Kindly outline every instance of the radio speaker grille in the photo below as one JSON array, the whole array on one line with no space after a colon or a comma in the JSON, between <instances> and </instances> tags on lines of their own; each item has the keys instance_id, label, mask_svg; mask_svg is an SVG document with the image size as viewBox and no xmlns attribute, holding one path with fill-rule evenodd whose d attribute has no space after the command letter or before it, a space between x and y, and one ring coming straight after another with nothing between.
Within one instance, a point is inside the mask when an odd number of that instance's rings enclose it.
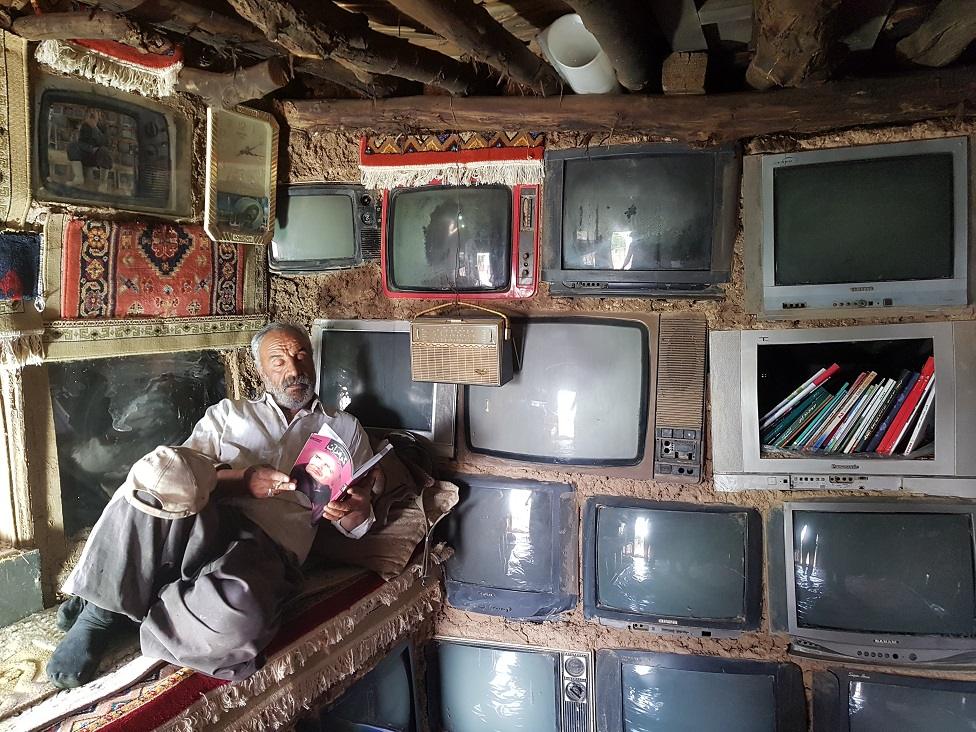
<instances>
[{"instance_id":1,"label":"radio speaker grille","mask_svg":"<svg viewBox=\"0 0 976 732\"><path fill-rule=\"evenodd\" d=\"M655 421L658 425L700 431L703 427L703 413L707 325L704 319L698 317L662 316L660 323L659 351L657 377Z\"/></svg>"},{"instance_id":2,"label":"radio speaker grille","mask_svg":"<svg viewBox=\"0 0 976 732\"><path fill-rule=\"evenodd\" d=\"M420 318L411 324L411 376L414 381L437 382L491 386L500 386L512 378L511 342L504 339L504 327L501 319L493 320L462 321L427 318Z\"/></svg>"}]
</instances>

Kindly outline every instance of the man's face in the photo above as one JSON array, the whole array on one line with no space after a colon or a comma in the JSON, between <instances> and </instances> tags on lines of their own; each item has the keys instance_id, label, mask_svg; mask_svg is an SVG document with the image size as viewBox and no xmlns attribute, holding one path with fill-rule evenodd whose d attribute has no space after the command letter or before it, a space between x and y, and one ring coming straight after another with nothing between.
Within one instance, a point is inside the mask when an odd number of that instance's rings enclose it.
<instances>
[{"instance_id":1,"label":"man's face","mask_svg":"<svg viewBox=\"0 0 976 732\"><path fill-rule=\"evenodd\" d=\"M319 451L312 454L306 467L306 470L310 476L320 484L325 484L333 477L333 464L327 460L324 452Z\"/></svg>"},{"instance_id":2,"label":"man's face","mask_svg":"<svg viewBox=\"0 0 976 732\"><path fill-rule=\"evenodd\" d=\"M265 388L282 408L296 410L308 404L314 396L315 370L310 344L306 338L299 337L289 331L271 331L265 335L261 341L259 351L259 373Z\"/></svg>"}]
</instances>

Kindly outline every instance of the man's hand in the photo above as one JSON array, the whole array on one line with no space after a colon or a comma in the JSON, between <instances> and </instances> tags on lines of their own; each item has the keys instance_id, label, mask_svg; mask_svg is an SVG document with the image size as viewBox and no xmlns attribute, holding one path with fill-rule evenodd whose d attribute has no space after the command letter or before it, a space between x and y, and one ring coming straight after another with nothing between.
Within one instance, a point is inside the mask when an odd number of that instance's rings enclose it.
<instances>
[{"instance_id":1,"label":"man's hand","mask_svg":"<svg viewBox=\"0 0 976 732\"><path fill-rule=\"evenodd\" d=\"M357 481L351 484L345 496L338 501L330 502L323 511L323 516L330 521L338 521L345 531L351 531L360 525L369 518L371 510L371 499L374 488L381 490L385 482L385 475L378 464Z\"/></svg>"},{"instance_id":2,"label":"man's hand","mask_svg":"<svg viewBox=\"0 0 976 732\"><path fill-rule=\"evenodd\" d=\"M256 498L271 498L282 492L296 490L296 482L287 475L268 465L249 466L244 472L243 481L246 493Z\"/></svg>"}]
</instances>

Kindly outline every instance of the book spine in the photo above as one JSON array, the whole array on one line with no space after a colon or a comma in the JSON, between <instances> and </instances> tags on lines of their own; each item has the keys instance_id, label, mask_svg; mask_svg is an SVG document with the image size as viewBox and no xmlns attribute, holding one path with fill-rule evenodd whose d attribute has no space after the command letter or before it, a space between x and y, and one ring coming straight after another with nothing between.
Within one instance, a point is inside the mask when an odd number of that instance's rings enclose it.
<instances>
[{"instance_id":1,"label":"book spine","mask_svg":"<svg viewBox=\"0 0 976 732\"><path fill-rule=\"evenodd\" d=\"M890 447L892 451L888 454L893 454L897 452L900 444L913 433L914 428L920 417L921 412L928 397L934 387L935 380L933 375L924 386L919 396L917 403L908 415L906 420Z\"/></svg>"},{"instance_id":2,"label":"book spine","mask_svg":"<svg viewBox=\"0 0 976 732\"><path fill-rule=\"evenodd\" d=\"M803 449L807 447L807 443L820 427L830 416L835 408L844 397L850 385L846 381L839 390L824 406L817 414L807 427L797 436L791 445L792 448Z\"/></svg>"},{"instance_id":3,"label":"book spine","mask_svg":"<svg viewBox=\"0 0 976 732\"><path fill-rule=\"evenodd\" d=\"M851 411L859 402L862 396L876 375L876 372L871 371L861 375L860 380L852 391L850 397L838 412L828 429L815 446L816 447L827 450L827 446L841 427Z\"/></svg>"},{"instance_id":4,"label":"book spine","mask_svg":"<svg viewBox=\"0 0 976 732\"><path fill-rule=\"evenodd\" d=\"M903 386L865 450L867 452L877 452L879 445L891 424L898 411L919 378L921 374L913 372Z\"/></svg>"},{"instance_id":5,"label":"book spine","mask_svg":"<svg viewBox=\"0 0 976 732\"><path fill-rule=\"evenodd\" d=\"M815 399L800 416L798 420L787 430L781 436L776 443L778 447L784 447L790 442L800 433L819 410L831 399L831 395L825 390L820 390Z\"/></svg>"},{"instance_id":6,"label":"book spine","mask_svg":"<svg viewBox=\"0 0 976 732\"><path fill-rule=\"evenodd\" d=\"M905 449L904 454L908 455L918 447L918 442L926 432L926 426L929 421L930 416L934 407L935 389L935 376L930 382L930 386L928 394L925 399L917 421Z\"/></svg>"},{"instance_id":7,"label":"book spine","mask_svg":"<svg viewBox=\"0 0 976 732\"><path fill-rule=\"evenodd\" d=\"M848 405L855 396L856 391L867 375L862 372L854 381L849 388L844 398L835 408L833 412L820 428L810 446L814 450L819 449L833 431L839 422L841 413L846 409Z\"/></svg>"},{"instance_id":8,"label":"book spine","mask_svg":"<svg viewBox=\"0 0 976 732\"><path fill-rule=\"evenodd\" d=\"M772 425L772 429L762 440L763 444L775 446L778 439L793 426L803 413L817 398L823 390L819 389L804 398L795 409L793 409L781 416L780 420Z\"/></svg>"},{"instance_id":9,"label":"book spine","mask_svg":"<svg viewBox=\"0 0 976 732\"><path fill-rule=\"evenodd\" d=\"M827 449L828 452L841 452L844 443L857 420L863 413L869 403L872 401L877 390L877 384L869 384L862 392L838 427L833 436L828 442Z\"/></svg>"},{"instance_id":10,"label":"book spine","mask_svg":"<svg viewBox=\"0 0 976 732\"><path fill-rule=\"evenodd\" d=\"M815 382L816 378L825 372L826 368L820 368L815 374L801 384L785 398L760 418L760 427L762 428L775 421L777 415L783 407L785 407L796 397L802 394L805 389L811 384Z\"/></svg>"},{"instance_id":11,"label":"book spine","mask_svg":"<svg viewBox=\"0 0 976 732\"><path fill-rule=\"evenodd\" d=\"M903 435L909 419L934 373L934 359L931 355L926 361L922 369L921 375L909 393L881 442L877 450L879 454L891 455L897 443Z\"/></svg>"},{"instance_id":12,"label":"book spine","mask_svg":"<svg viewBox=\"0 0 976 732\"><path fill-rule=\"evenodd\" d=\"M842 451L846 454L851 454L862 438L864 432L883 401L893 388L895 383L894 379L886 379L877 388L873 397L855 423L845 439Z\"/></svg>"},{"instance_id":13,"label":"book spine","mask_svg":"<svg viewBox=\"0 0 976 732\"><path fill-rule=\"evenodd\" d=\"M760 425L761 428L768 426L790 411L807 396L818 388L835 373L839 370L838 364L832 364L829 368L823 369L812 377L799 388L793 392L793 395L787 398L777 410L762 421Z\"/></svg>"},{"instance_id":14,"label":"book spine","mask_svg":"<svg viewBox=\"0 0 976 732\"><path fill-rule=\"evenodd\" d=\"M865 452L872 440L876 432L878 427L887 415L898 396L913 373L903 369L900 375L894 382L880 406L868 425L860 441L855 447L853 452Z\"/></svg>"}]
</instances>

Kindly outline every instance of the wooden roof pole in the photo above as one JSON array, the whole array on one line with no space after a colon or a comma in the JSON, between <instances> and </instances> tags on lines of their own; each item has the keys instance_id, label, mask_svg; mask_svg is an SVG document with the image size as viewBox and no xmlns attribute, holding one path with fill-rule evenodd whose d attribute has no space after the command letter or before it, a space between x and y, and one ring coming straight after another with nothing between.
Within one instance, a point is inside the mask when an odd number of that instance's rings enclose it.
<instances>
[{"instance_id":1,"label":"wooden roof pole","mask_svg":"<svg viewBox=\"0 0 976 732\"><path fill-rule=\"evenodd\" d=\"M776 86L795 87L807 82L822 81L828 77L837 58L838 11L842 0L756 0L754 7L756 51L746 73L746 81L754 88L762 90Z\"/></svg>"}]
</instances>

